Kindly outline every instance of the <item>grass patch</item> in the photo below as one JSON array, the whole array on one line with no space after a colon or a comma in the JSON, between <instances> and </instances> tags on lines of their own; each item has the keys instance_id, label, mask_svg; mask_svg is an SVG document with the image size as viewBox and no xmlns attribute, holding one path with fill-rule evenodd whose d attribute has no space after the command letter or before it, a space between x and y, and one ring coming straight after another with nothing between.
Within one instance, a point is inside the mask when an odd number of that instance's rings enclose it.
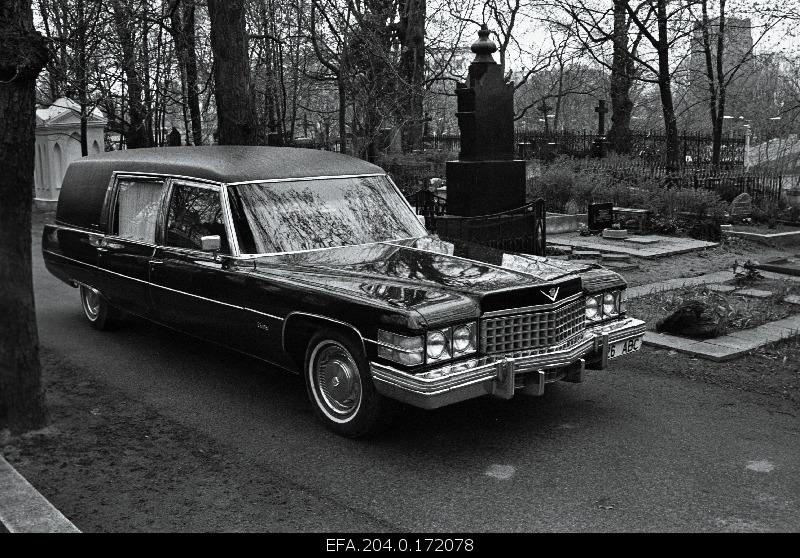
<instances>
[{"instance_id":1,"label":"grass patch","mask_svg":"<svg viewBox=\"0 0 800 558\"><path fill-rule=\"evenodd\" d=\"M654 331L658 322L678 309L684 302L694 299L708 304L721 321L720 336L733 331L753 328L766 323L782 319L800 312L800 308L782 301L784 297L791 294L800 294L800 285L794 282L774 280L764 280L754 284L750 283L744 288L754 288L771 291L773 296L763 299L753 298L731 293L722 293L712 290L706 285L696 285L673 290L657 292L630 300L627 305L629 314L647 322L648 329Z\"/></svg>"}]
</instances>

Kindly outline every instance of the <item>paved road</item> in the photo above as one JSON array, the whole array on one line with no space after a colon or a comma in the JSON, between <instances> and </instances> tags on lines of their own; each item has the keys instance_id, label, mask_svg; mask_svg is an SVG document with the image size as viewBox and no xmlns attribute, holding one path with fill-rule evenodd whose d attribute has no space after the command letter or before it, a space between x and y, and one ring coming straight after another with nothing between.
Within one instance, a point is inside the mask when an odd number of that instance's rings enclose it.
<instances>
[{"instance_id":1,"label":"paved road","mask_svg":"<svg viewBox=\"0 0 800 558\"><path fill-rule=\"evenodd\" d=\"M418 531L581 531L640 530L653 531L800 530L800 422L796 416L776 411L775 400L648 372L647 363L665 355L646 354L617 362L611 370L591 372L584 384L559 384L541 399L518 397L511 401L477 400L430 412L407 408L401 416L402 425L371 441L349 441L330 434L314 420L301 379L258 362L146 323L136 323L112 334L94 331L82 320L76 291L54 279L43 267L37 231L34 235L34 271L41 345L115 387L157 408L160 412L235 448L274 479L285 479L366 519L352 530L379 528Z\"/></svg>"}]
</instances>

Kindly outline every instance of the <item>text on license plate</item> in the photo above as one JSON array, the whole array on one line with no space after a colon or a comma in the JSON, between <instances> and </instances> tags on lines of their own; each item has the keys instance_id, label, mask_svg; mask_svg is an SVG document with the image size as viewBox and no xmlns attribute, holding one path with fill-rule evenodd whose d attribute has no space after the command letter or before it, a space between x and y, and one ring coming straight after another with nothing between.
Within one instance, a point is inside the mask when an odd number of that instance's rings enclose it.
<instances>
[{"instance_id":1,"label":"text on license plate","mask_svg":"<svg viewBox=\"0 0 800 558\"><path fill-rule=\"evenodd\" d=\"M631 353L640 350L642 343L643 336L638 336L636 337L614 343L609 346L608 358L611 359Z\"/></svg>"}]
</instances>

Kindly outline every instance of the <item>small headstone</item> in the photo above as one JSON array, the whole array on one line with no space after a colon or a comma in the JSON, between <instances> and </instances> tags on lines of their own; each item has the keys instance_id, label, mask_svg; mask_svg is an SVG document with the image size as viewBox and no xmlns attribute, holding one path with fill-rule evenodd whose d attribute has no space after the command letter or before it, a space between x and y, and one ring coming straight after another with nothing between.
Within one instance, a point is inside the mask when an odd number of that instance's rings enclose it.
<instances>
[{"instance_id":1,"label":"small headstone","mask_svg":"<svg viewBox=\"0 0 800 558\"><path fill-rule=\"evenodd\" d=\"M603 238L614 239L622 239L627 238L628 234L627 230L623 229L619 229L605 228L602 233Z\"/></svg>"},{"instance_id":2,"label":"small headstone","mask_svg":"<svg viewBox=\"0 0 800 558\"><path fill-rule=\"evenodd\" d=\"M800 305L800 295L789 295L784 298L784 302L795 305Z\"/></svg>"},{"instance_id":3,"label":"small headstone","mask_svg":"<svg viewBox=\"0 0 800 558\"><path fill-rule=\"evenodd\" d=\"M705 287L710 291L722 293L728 293L736 290L736 287L728 285L716 284L709 284Z\"/></svg>"},{"instance_id":4,"label":"small headstone","mask_svg":"<svg viewBox=\"0 0 800 558\"><path fill-rule=\"evenodd\" d=\"M723 232L728 232L733 231L733 225L729 224L721 224L720 226L720 230Z\"/></svg>"},{"instance_id":5,"label":"small headstone","mask_svg":"<svg viewBox=\"0 0 800 558\"><path fill-rule=\"evenodd\" d=\"M750 217L752 213L752 200L750 195L746 193L741 193L731 202L730 217L734 220L741 220Z\"/></svg>"},{"instance_id":6,"label":"small headstone","mask_svg":"<svg viewBox=\"0 0 800 558\"><path fill-rule=\"evenodd\" d=\"M588 209L588 227L590 231L599 232L607 228L611 228L613 224L613 203L597 203L589 204Z\"/></svg>"},{"instance_id":7,"label":"small headstone","mask_svg":"<svg viewBox=\"0 0 800 558\"><path fill-rule=\"evenodd\" d=\"M748 289L743 289L735 291L734 294L754 298L758 298L762 299L771 297L774 294L770 291L761 290L757 289L750 288Z\"/></svg>"}]
</instances>

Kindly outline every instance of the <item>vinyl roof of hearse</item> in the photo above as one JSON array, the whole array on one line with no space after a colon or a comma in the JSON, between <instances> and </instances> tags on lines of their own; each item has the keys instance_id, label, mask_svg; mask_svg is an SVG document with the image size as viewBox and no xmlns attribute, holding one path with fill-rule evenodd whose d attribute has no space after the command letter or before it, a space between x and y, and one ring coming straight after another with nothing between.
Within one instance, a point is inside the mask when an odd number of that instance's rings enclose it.
<instances>
[{"instance_id":1,"label":"vinyl roof of hearse","mask_svg":"<svg viewBox=\"0 0 800 558\"><path fill-rule=\"evenodd\" d=\"M133 172L185 176L227 183L289 178L370 174L385 173L381 168L360 159L328 151L296 148L255 146L203 146L199 147L166 147L124 150L108 152L80 159L71 164L65 180L73 179L99 181L106 186L113 172Z\"/></svg>"}]
</instances>

